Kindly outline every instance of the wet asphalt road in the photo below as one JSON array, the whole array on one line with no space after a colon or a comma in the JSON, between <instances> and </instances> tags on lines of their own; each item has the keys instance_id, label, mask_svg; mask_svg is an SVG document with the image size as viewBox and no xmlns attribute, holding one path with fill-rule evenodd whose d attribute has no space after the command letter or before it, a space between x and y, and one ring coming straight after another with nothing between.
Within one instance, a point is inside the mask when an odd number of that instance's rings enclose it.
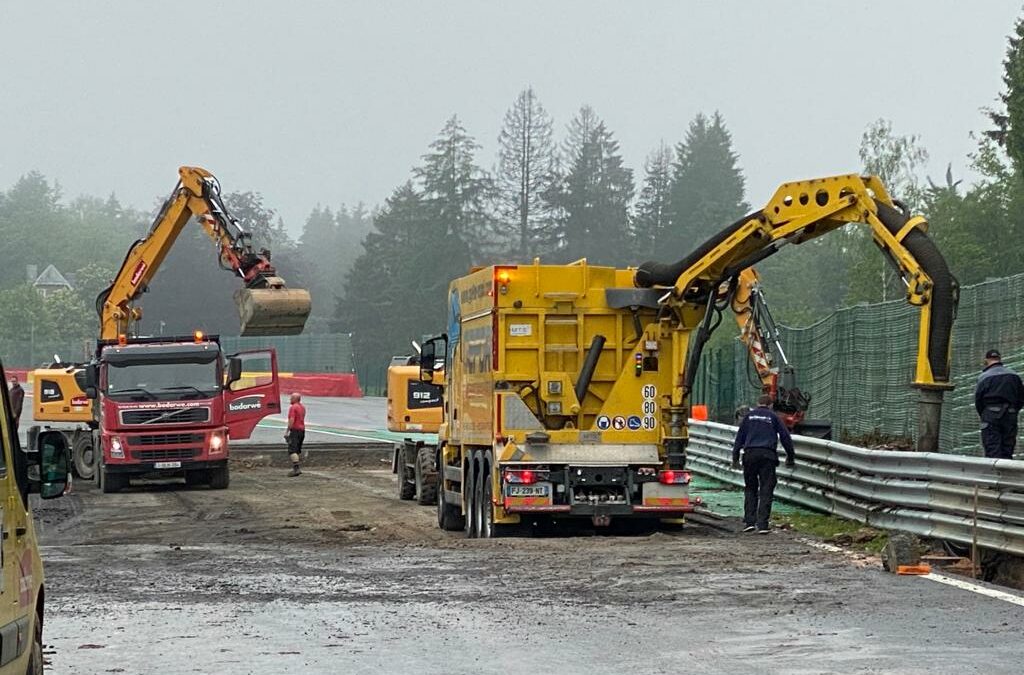
<instances>
[{"instance_id":1,"label":"wet asphalt road","mask_svg":"<svg viewBox=\"0 0 1024 675\"><path fill-rule=\"evenodd\" d=\"M735 521L643 536L597 536L585 530L568 536L474 541L437 530L432 509L397 500L392 477L380 452L314 451L303 477L287 479L284 467L258 458L235 464L229 491L191 490L175 485L149 486L110 496L89 489L39 508L47 577L46 639L53 673L489 673L522 672L599 673L897 672L906 673L1019 673L1023 607L921 579L888 575L873 561L823 551L782 530L766 537L731 533Z\"/></svg>"}]
</instances>

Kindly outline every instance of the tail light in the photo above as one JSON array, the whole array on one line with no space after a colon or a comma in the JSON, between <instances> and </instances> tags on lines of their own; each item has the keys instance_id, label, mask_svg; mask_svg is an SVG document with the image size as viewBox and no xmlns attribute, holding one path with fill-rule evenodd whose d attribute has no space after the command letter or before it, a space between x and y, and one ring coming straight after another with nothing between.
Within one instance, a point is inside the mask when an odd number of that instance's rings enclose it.
<instances>
[{"instance_id":1,"label":"tail light","mask_svg":"<svg viewBox=\"0 0 1024 675\"><path fill-rule=\"evenodd\" d=\"M547 478L546 473L528 469L523 470L506 470L504 473L504 482L511 484L532 484Z\"/></svg>"},{"instance_id":2,"label":"tail light","mask_svg":"<svg viewBox=\"0 0 1024 675\"><path fill-rule=\"evenodd\" d=\"M659 473L659 482L666 485L685 485L690 483L691 479L691 474L685 471L669 470L664 470Z\"/></svg>"}]
</instances>

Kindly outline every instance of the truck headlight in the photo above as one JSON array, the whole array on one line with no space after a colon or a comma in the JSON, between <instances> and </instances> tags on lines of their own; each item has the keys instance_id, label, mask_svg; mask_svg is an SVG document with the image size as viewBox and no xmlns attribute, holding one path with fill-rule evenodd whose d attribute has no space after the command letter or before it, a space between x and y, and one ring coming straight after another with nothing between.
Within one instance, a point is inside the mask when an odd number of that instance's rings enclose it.
<instances>
[{"instance_id":1,"label":"truck headlight","mask_svg":"<svg viewBox=\"0 0 1024 675\"><path fill-rule=\"evenodd\" d=\"M223 452L224 444L224 437L222 433L218 432L215 432L211 435L209 449L211 454L217 454Z\"/></svg>"},{"instance_id":2,"label":"truck headlight","mask_svg":"<svg viewBox=\"0 0 1024 675\"><path fill-rule=\"evenodd\" d=\"M111 458L124 459L125 457L124 449L119 437L115 436L111 438L110 449Z\"/></svg>"}]
</instances>

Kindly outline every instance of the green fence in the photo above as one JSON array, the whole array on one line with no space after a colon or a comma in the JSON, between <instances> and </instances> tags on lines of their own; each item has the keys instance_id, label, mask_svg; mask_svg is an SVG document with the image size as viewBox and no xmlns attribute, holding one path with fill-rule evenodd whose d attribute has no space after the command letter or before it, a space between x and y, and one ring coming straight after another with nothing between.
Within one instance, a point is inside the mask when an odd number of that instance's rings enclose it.
<instances>
[{"instance_id":1,"label":"green fence","mask_svg":"<svg viewBox=\"0 0 1024 675\"><path fill-rule=\"evenodd\" d=\"M900 301L844 308L810 327L784 329L782 343L796 370L799 387L812 396L808 417L830 420L838 434L860 435L875 432L914 439L917 431L917 391L909 386L915 367L919 310ZM973 391L985 350L997 347L1002 353L1006 364L1019 372L1024 371L1024 275L1019 275L963 288L952 341L952 379L955 389L945 395L940 443L941 451L962 454L981 454L978 419L973 404ZM703 361L693 402L707 402L713 418L729 422L737 406L755 401L757 393L746 349L739 341L710 352Z\"/></svg>"}]
</instances>

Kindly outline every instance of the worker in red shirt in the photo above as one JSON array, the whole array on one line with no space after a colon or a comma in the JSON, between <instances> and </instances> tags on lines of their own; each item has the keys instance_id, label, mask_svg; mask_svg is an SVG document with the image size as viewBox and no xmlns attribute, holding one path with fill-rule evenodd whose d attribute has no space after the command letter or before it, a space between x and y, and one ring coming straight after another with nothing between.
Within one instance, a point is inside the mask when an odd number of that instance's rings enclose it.
<instances>
[{"instance_id":1,"label":"worker in red shirt","mask_svg":"<svg viewBox=\"0 0 1024 675\"><path fill-rule=\"evenodd\" d=\"M290 459L293 465L292 471L288 475L292 477L301 475L300 462L305 432L305 408L301 401L301 397L297 392L290 395L290 405L288 415L288 427L285 439L288 445Z\"/></svg>"}]
</instances>

